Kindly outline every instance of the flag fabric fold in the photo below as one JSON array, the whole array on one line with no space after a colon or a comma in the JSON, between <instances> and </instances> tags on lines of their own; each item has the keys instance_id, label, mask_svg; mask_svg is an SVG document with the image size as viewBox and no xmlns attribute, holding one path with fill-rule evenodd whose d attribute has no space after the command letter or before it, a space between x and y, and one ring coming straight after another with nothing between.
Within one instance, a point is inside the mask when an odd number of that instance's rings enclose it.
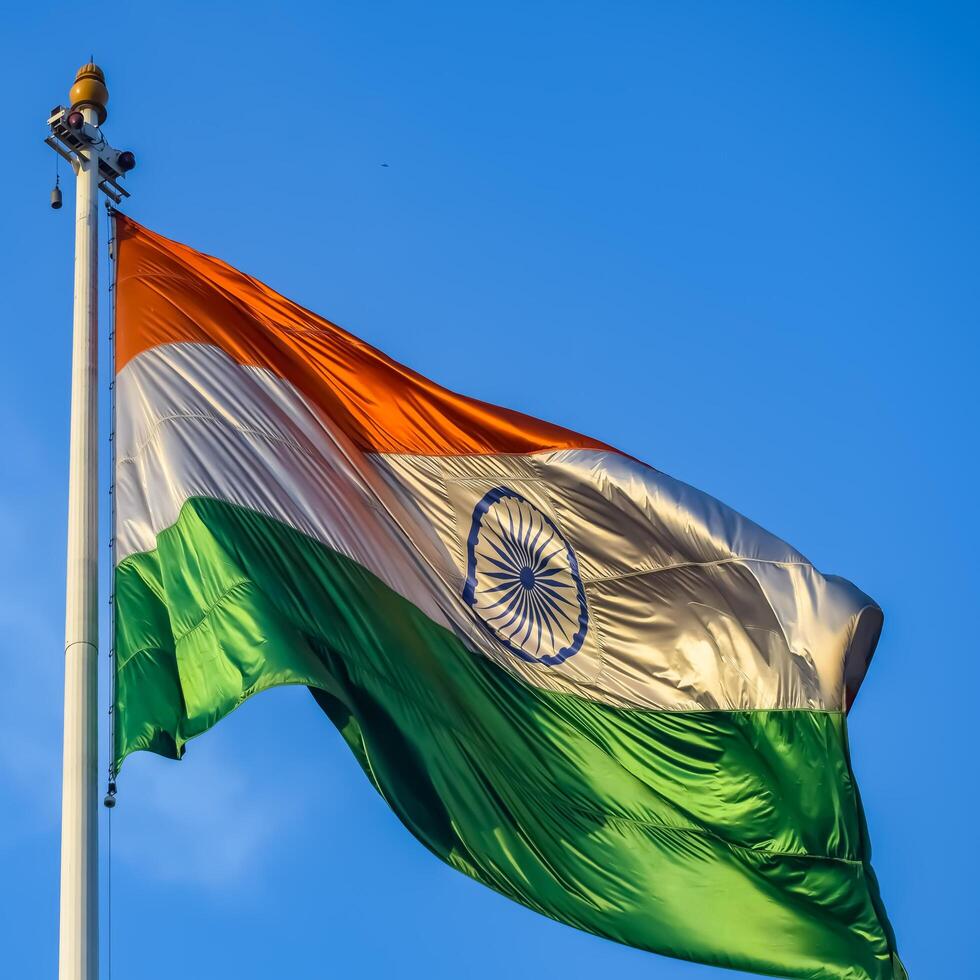
<instances>
[{"instance_id":1,"label":"flag fabric fold","mask_svg":"<svg viewBox=\"0 0 980 980\"><path fill-rule=\"evenodd\" d=\"M308 685L376 788L411 833L445 862L516 901L576 928L667 955L783 977L894 980L905 978L871 867L868 835L848 755L845 715L865 676L882 624L880 607L847 580L821 574L800 553L719 502L591 438L445 390L217 259L172 242L116 214L115 762L142 748L178 759L186 744L259 690L282 684Z\"/></svg>"}]
</instances>

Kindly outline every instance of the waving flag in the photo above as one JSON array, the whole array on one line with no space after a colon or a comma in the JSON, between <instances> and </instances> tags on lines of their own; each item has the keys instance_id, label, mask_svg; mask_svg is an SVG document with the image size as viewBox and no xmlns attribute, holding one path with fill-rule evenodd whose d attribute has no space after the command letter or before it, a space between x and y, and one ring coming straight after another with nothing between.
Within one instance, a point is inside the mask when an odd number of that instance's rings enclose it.
<instances>
[{"instance_id":1,"label":"waving flag","mask_svg":"<svg viewBox=\"0 0 980 980\"><path fill-rule=\"evenodd\" d=\"M845 712L862 682L881 627L879 606L849 582L819 573L800 553L712 498L588 437L445 390L237 270L116 215L116 761L141 748L172 757L256 691L283 684L308 685L382 796L414 836L450 865L530 908L581 929L667 955L787 977L886 980L905 977L869 862L869 843L847 751Z\"/></svg>"}]
</instances>

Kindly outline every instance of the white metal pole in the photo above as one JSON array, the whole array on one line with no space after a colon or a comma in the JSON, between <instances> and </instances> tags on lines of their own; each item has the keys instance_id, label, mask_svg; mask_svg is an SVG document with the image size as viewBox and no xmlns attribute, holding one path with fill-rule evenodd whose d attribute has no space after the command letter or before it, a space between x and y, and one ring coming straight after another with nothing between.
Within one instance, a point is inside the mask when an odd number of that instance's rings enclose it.
<instances>
[{"instance_id":1,"label":"white metal pole","mask_svg":"<svg viewBox=\"0 0 980 980\"><path fill-rule=\"evenodd\" d=\"M74 298L67 563L60 925L59 980L98 980L98 560L98 379L97 375L99 158L93 146L78 166L76 188ZM96 106L81 107L86 123L96 125L99 121Z\"/></svg>"}]
</instances>

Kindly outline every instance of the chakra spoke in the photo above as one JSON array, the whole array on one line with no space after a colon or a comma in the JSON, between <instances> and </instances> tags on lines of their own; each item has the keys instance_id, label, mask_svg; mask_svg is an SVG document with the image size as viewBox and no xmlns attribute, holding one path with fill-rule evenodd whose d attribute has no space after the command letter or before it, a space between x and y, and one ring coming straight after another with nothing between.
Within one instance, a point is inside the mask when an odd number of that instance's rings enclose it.
<instances>
[{"instance_id":1,"label":"chakra spoke","mask_svg":"<svg viewBox=\"0 0 980 980\"><path fill-rule=\"evenodd\" d=\"M512 537L508 536L504 531L503 526L498 516L495 529L498 539L510 553L515 563L520 564L522 558L514 545Z\"/></svg>"},{"instance_id":2,"label":"chakra spoke","mask_svg":"<svg viewBox=\"0 0 980 980\"><path fill-rule=\"evenodd\" d=\"M527 615L525 616L526 628L524 635L519 642L519 645L523 646L527 639L533 626L533 616L532 605L529 600L526 605L526 610Z\"/></svg>"},{"instance_id":3,"label":"chakra spoke","mask_svg":"<svg viewBox=\"0 0 980 980\"><path fill-rule=\"evenodd\" d=\"M533 526L533 520L529 515L527 528L523 532L519 541L519 545L524 563L530 565L530 552L528 547L528 543Z\"/></svg>"},{"instance_id":4,"label":"chakra spoke","mask_svg":"<svg viewBox=\"0 0 980 980\"><path fill-rule=\"evenodd\" d=\"M541 644L543 636L542 631L542 626L546 627L551 636L552 646L554 646L554 636L550 622L550 614L541 602L540 598L537 594L531 593L531 601L538 614L538 634L536 652L540 651Z\"/></svg>"},{"instance_id":5,"label":"chakra spoke","mask_svg":"<svg viewBox=\"0 0 980 980\"><path fill-rule=\"evenodd\" d=\"M556 622L560 622L565 614L564 610L547 595L542 590L536 594L538 599L551 613Z\"/></svg>"},{"instance_id":6,"label":"chakra spoke","mask_svg":"<svg viewBox=\"0 0 980 980\"><path fill-rule=\"evenodd\" d=\"M555 538L555 533L553 529L548 527L548 537L540 544L532 558L532 567L537 568L545 567L546 563L541 563L541 556L545 549Z\"/></svg>"},{"instance_id":7,"label":"chakra spoke","mask_svg":"<svg viewBox=\"0 0 980 980\"><path fill-rule=\"evenodd\" d=\"M519 587L507 595L503 600L498 601L487 607L483 607L485 612L488 612L503 602L507 602L505 608L501 611L491 616L488 616L488 621L499 619L509 614L516 606L520 601L522 594L522 590Z\"/></svg>"},{"instance_id":8,"label":"chakra spoke","mask_svg":"<svg viewBox=\"0 0 980 980\"><path fill-rule=\"evenodd\" d=\"M488 555L484 555L485 560L490 563L501 569L501 570L513 573L514 569L514 566L510 564L504 564Z\"/></svg>"},{"instance_id":9,"label":"chakra spoke","mask_svg":"<svg viewBox=\"0 0 980 980\"><path fill-rule=\"evenodd\" d=\"M526 613L526 594L520 592L515 600L516 604L515 609L509 620L501 626L497 628L502 631L507 629L512 623L516 624L508 637L513 636L519 628Z\"/></svg>"},{"instance_id":10,"label":"chakra spoke","mask_svg":"<svg viewBox=\"0 0 980 980\"><path fill-rule=\"evenodd\" d=\"M537 546L537 543L546 527L543 523L541 523L533 540L529 543L528 551L530 558L529 564L532 568L535 567L536 561L534 558L535 550Z\"/></svg>"},{"instance_id":11,"label":"chakra spoke","mask_svg":"<svg viewBox=\"0 0 980 980\"><path fill-rule=\"evenodd\" d=\"M483 590L484 594L490 595L503 590L509 590L520 585L520 579L516 576L507 576L508 581L502 583L487 589Z\"/></svg>"},{"instance_id":12,"label":"chakra spoke","mask_svg":"<svg viewBox=\"0 0 980 980\"><path fill-rule=\"evenodd\" d=\"M546 559L540 560L537 567L542 568L546 567L550 563L552 559L566 550L566 546L563 543L561 546L549 555Z\"/></svg>"},{"instance_id":13,"label":"chakra spoke","mask_svg":"<svg viewBox=\"0 0 980 980\"><path fill-rule=\"evenodd\" d=\"M512 591L499 598L494 602L483 608L489 610L513 599L518 590L520 590L520 584L515 587L511 587Z\"/></svg>"},{"instance_id":14,"label":"chakra spoke","mask_svg":"<svg viewBox=\"0 0 980 980\"><path fill-rule=\"evenodd\" d=\"M509 564L513 562L513 556L500 548L487 538L487 544L496 552L500 559Z\"/></svg>"},{"instance_id":15,"label":"chakra spoke","mask_svg":"<svg viewBox=\"0 0 980 980\"><path fill-rule=\"evenodd\" d=\"M524 597L523 592L519 591L504 610L495 616L488 617L487 622L492 624L510 614L510 618L504 624L495 626L494 629L503 630L521 614L521 608Z\"/></svg>"},{"instance_id":16,"label":"chakra spoke","mask_svg":"<svg viewBox=\"0 0 980 980\"><path fill-rule=\"evenodd\" d=\"M532 534L535 530L535 524L537 523L533 518L538 515L533 515L529 520L528 525L523 542L524 550L530 564L533 552L532 539ZM542 525L538 522L536 537L542 531Z\"/></svg>"},{"instance_id":17,"label":"chakra spoke","mask_svg":"<svg viewBox=\"0 0 980 980\"><path fill-rule=\"evenodd\" d=\"M504 509L507 514L509 527L509 532L511 540L513 540L515 536L515 530L513 522L513 513L511 507L506 507L502 509Z\"/></svg>"},{"instance_id":18,"label":"chakra spoke","mask_svg":"<svg viewBox=\"0 0 980 980\"><path fill-rule=\"evenodd\" d=\"M540 588L540 592L542 595L546 595L555 600L564 603L572 608L577 604L572 602L549 587L541 584Z\"/></svg>"}]
</instances>

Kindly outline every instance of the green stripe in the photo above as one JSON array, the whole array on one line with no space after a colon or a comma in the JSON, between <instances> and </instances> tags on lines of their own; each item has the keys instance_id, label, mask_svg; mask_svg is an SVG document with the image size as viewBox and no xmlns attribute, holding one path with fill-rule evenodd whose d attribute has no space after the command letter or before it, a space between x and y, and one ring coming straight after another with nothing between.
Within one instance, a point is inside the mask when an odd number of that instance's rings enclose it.
<instances>
[{"instance_id":1,"label":"green stripe","mask_svg":"<svg viewBox=\"0 0 980 980\"><path fill-rule=\"evenodd\" d=\"M185 504L177 524L160 534L155 552L128 557L116 570L117 636L116 760L142 748L177 758L185 745L258 690L285 683L309 684L374 784L411 832L444 861L511 898L558 920L618 941L678 957L787 977L890 980L903 975L870 869L863 818L847 756L845 719L838 713L791 711L671 712L624 710L527 686L463 643L354 562L278 522L222 502L197 498Z\"/></svg>"}]
</instances>

